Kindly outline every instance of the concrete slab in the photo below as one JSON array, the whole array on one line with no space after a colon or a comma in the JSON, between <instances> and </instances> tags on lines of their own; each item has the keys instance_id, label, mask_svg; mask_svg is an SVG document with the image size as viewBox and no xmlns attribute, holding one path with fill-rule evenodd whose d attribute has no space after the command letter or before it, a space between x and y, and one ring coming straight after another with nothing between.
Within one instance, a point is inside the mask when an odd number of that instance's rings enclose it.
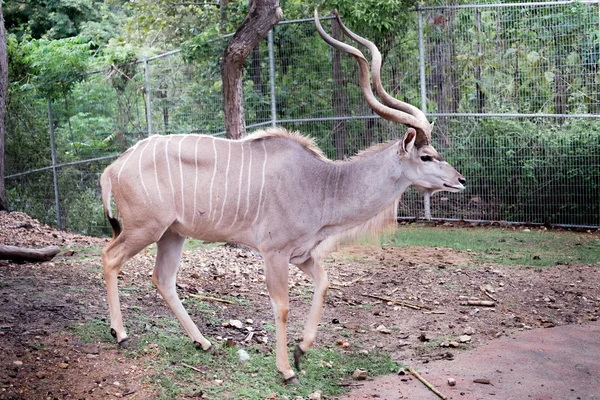
<instances>
[{"instance_id":1,"label":"concrete slab","mask_svg":"<svg viewBox=\"0 0 600 400\"><path fill-rule=\"evenodd\" d=\"M505 400L600 400L600 321L583 325L573 325L519 332L510 337L503 337L476 349L457 354L453 361L442 360L419 365L410 365L449 399L474 400L492 399ZM380 377L365 383L363 387L354 390L348 395L339 399L349 400L371 398L394 400L398 399L439 400L439 398L414 377L392 375ZM448 378L456 379L456 386L450 387L447 382ZM475 379L489 380L490 384L473 383Z\"/></svg>"}]
</instances>

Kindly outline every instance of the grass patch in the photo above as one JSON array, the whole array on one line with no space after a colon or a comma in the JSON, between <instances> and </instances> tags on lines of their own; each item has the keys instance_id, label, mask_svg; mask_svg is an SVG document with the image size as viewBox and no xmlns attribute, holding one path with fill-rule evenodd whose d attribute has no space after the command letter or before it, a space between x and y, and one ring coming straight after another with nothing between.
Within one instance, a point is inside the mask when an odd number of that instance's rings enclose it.
<instances>
[{"instance_id":1,"label":"grass patch","mask_svg":"<svg viewBox=\"0 0 600 400\"><path fill-rule=\"evenodd\" d=\"M395 247L412 246L431 246L446 247L460 251L470 250L476 253L475 261L505 265L526 265L540 267L547 267L559 264L596 264L598 260L598 247L600 243L598 236L586 235L570 232L533 230L528 232L520 230L509 230L481 228L447 228L411 226L398 229L395 234L386 236L382 240L382 245Z\"/></svg>"},{"instance_id":2,"label":"grass patch","mask_svg":"<svg viewBox=\"0 0 600 400\"><path fill-rule=\"evenodd\" d=\"M239 359L237 347L223 347L217 343L214 353L207 353L195 349L186 337L171 335L158 334L150 339L160 347L160 360L155 359L160 365L160 372L150 377L150 381L154 383L159 389L161 399L179 398L198 391L198 385L208 398L223 399L254 399L265 398L271 394L293 398L297 396L305 396L317 390L321 390L324 396L344 393L344 388L338 385L345 379L349 379L353 371L358 368L365 368L371 377L396 371L399 365L391 360L387 354L375 353L369 355L345 354L334 348L323 347L310 350L302 361L306 373L300 376L302 385L298 387L288 387L283 384L281 375L276 370L274 352L267 352L257 346L243 348L250 355L250 360L242 363ZM195 371L181 364L193 366L203 372ZM223 380L222 384L217 384L214 380Z\"/></svg>"},{"instance_id":3,"label":"grass patch","mask_svg":"<svg viewBox=\"0 0 600 400\"><path fill-rule=\"evenodd\" d=\"M110 327L107 321L99 319L90 319L85 322L73 324L70 329L70 332L80 337L83 342L87 344L99 342L114 342L113 338L110 334Z\"/></svg>"},{"instance_id":4,"label":"grass patch","mask_svg":"<svg viewBox=\"0 0 600 400\"><path fill-rule=\"evenodd\" d=\"M319 347L311 349L302 360L302 365L306 372L300 375L301 383L299 387L284 386L282 377L276 369L274 347L265 348L260 346L242 347L250 356L249 361L241 362L238 353L239 347L226 347L211 339L215 351L207 352L196 349L187 336L182 335L177 321L173 318L161 318L160 322L156 321L142 333L135 337L135 347L123 350L126 356L135 359L143 359L149 368L149 374L142 379L152 384L159 394L159 399L183 398L201 391L211 399L258 399L265 398L271 394L292 398L308 395L320 389L325 397L340 394L347 390L340 383L351 378L351 374L358 368L364 368L371 377L397 371L400 365L390 359L389 354L382 352L372 352L367 355L354 353L342 353L337 347ZM115 342L109 332L109 325L105 320L94 319L73 326L72 331L86 343L99 342ZM292 346L288 353L292 361ZM196 371L183 365L195 367ZM220 385L216 380L223 381Z\"/></svg>"}]
</instances>

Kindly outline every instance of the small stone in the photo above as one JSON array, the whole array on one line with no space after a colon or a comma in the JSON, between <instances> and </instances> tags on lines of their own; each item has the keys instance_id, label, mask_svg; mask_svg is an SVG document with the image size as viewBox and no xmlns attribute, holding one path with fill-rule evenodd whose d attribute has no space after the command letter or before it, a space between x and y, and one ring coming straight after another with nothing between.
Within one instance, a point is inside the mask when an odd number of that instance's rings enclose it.
<instances>
[{"instance_id":1,"label":"small stone","mask_svg":"<svg viewBox=\"0 0 600 400\"><path fill-rule=\"evenodd\" d=\"M23 365L23 362L19 360L15 360L17 361L13 361L13 365L18 367Z\"/></svg>"},{"instance_id":2,"label":"small stone","mask_svg":"<svg viewBox=\"0 0 600 400\"><path fill-rule=\"evenodd\" d=\"M457 348L461 345L458 342L454 341L450 341L449 343L449 347L456 348Z\"/></svg>"},{"instance_id":3,"label":"small stone","mask_svg":"<svg viewBox=\"0 0 600 400\"><path fill-rule=\"evenodd\" d=\"M237 353L241 362L244 362L249 360L250 358L249 354L243 349L239 349Z\"/></svg>"},{"instance_id":4,"label":"small stone","mask_svg":"<svg viewBox=\"0 0 600 400\"><path fill-rule=\"evenodd\" d=\"M66 369L70 366L66 363L62 362L57 364L59 368L64 369Z\"/></svg>"},{"instance_id":5,"label":"small stone","mask_svg":"<svg viewBox=\"0 0 600 400\"><path fill-rule=\"evenodd\" d=\"M36 372L36 377L39 379L44 379L45 377L45 373L41 371L37 371L39 372Z\"/></svg>"},{"instance_id":6,"label":"small stone","mask_svg":"<svg viewBox=\"0 0 600 400\"><path fill-rule=\"evenodd\" d=\"M380 332L384 334L391 334L392 332L392 331L388 329L382 324L376 328L376 331Z\"/></svg>"},{"instance_id":7,"label":"small stone","mask_svg":"<svg viewBox=\"0 0 600 400\"><path fill-rule=\"evenodd\" d=\"M354 380L366 380L367 378L367 374L366 370L362 369L359 368L354 371L352 376Z\"/></svg>"},{"instance_id":8,"label":"small stone","mask_svg":"<svg viewBox=\"0 0 600 400\"><path fill-rule=\"evenodd\" d=\"M469 326L468 326L463 330L464 335L472 335L476 333L475 329Z\"/></svg>"},{"instance_id":9,"label":"small stone","mask_svg":"<svg viewBox=\"0 0 600 400\"><path fill-rule=\"evenodd\" d=\"M456 380L453 378L448 378L447 382L449 386L455 386L456 384Z\"/></svg>"},{"instance_id":10,"label":"small stone","mask_svg":"<svg viewBox=\"0 0 600 400\"><path fill-rule=\"evenodd\" d=\"M120 382L116 381L112 383L114 384L112 385L116 386L120 386L121 385Z\"/></svg>"},{"instance_id":11,"label":"small stone","mask_svg":"<svg viewBox=\"0 0 600 400\"><path fill-rule=\"evenodd\" d=\"M313 393L308 395L308 399L313 400L321 400L322 396L321 392L322 391L318 390Z\"/></svg>"},{"instance_id":12,"label":"small stone","mask_svg":"<svg viewBox=\"0 0 600 400\"><path fill-rule=\"evenodd\" d=\"M223 384L224 381L222 380L216 379L214 380L215 384L219 385Z\"/></svg>"},{"instance_id":13,"label":"small stone","mask_svg":"<svg viewBox=\"0 0 600 400\"><path fill-rule=\"evenodd\" d=\"M242 322L241 321L232 319L233 320L229 320L229 325L234 327L238 329L243 329L244 326Z\"/></svg>"},{"instance_id":14,"label":"small stone","mask_svg":"<svg viewBox=\"0 0 600 400\"><path fill-rule=\"evenodd\" d=\"M459 342L462 343L466 343L471 341L471 336L467 335L463 335L459 337Z\"/></svg>"}]
</instances>

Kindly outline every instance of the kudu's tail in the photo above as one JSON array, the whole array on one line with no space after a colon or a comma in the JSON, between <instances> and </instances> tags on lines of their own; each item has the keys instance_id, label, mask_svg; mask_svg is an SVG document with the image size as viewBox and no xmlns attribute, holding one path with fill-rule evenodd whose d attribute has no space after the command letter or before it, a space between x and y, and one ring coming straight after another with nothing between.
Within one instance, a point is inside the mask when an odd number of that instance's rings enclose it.
<instances>
[{"instance_id":1,"label":"kudu's tail","mask_svg":"<svg viewBox=\"0 0 600 400\"><path fill-rule=\"evenodd\" d=\"M102 191L102 200L105 211L105 214L110 224L113 231L113 240L118 237L122 230L121 225L117 218L112 216L110 205L110 201L112 189L112 183L110 175L108 172L102 174L100 183ZM118 210L116 213L118 217Z\"/></svg>"}]
</instances>

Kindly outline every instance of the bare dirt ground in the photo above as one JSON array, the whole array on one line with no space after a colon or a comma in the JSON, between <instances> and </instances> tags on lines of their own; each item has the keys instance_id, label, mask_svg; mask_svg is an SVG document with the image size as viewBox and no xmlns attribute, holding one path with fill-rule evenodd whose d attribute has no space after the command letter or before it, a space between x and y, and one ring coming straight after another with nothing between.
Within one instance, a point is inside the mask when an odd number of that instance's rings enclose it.
<instances>
[{"instance_id":1,"label":"bare dirt ground","mask_svg":"<svg viewBox=\"0 0 600 400\"><path fill-rule=\"evenodd\" d=\"M325 263L332 285L327 297L317 341L324 344L337 343L342 349L367 350L377 348L389 351L394 359L405 364L418 366L433 360L452 359L459 352L532 328L584 323L597 320L600 313L600 267L589 265L560 265L550 268L471 267L472 253L432 247L385 248L354 245L334 253ZM87 345L72 330L77 324L108 318L99 251L108 241L55 231L20 213L0 213L0 244L36 247L55 244L63 249L52 262L34 264L0 263L0 399L99 399L122 398L151 399L155 397L154 388L142 378L149 372L143 362L126 358L116 345L101 338ZM210 302L214 310L211 318L200 312L189 313L204 333L215 341L231 338L241 346L247 333L222 325L230 319L255 320L255 341L273 343L274 333L266 327L273 319L259 255L231 246L220 246L207 250L188 250L184 255L178 282L180 297L206 296L238 300L238 305ZM149 278L155 255L149 248L126 265L120 279L121 297L125 323L132 337L144 330L143 324L133 324L141 308L152 323L160 324L160 316L172 316L170 311L152 286ZM295 268L291 270L289 337L298 339L310 302L313 284ZM495 307L462 305L470 300L492 301L492 297L497 300ZM420 309L390 303L387 299L403 301Z\"/></svg>"}]
</instances>

